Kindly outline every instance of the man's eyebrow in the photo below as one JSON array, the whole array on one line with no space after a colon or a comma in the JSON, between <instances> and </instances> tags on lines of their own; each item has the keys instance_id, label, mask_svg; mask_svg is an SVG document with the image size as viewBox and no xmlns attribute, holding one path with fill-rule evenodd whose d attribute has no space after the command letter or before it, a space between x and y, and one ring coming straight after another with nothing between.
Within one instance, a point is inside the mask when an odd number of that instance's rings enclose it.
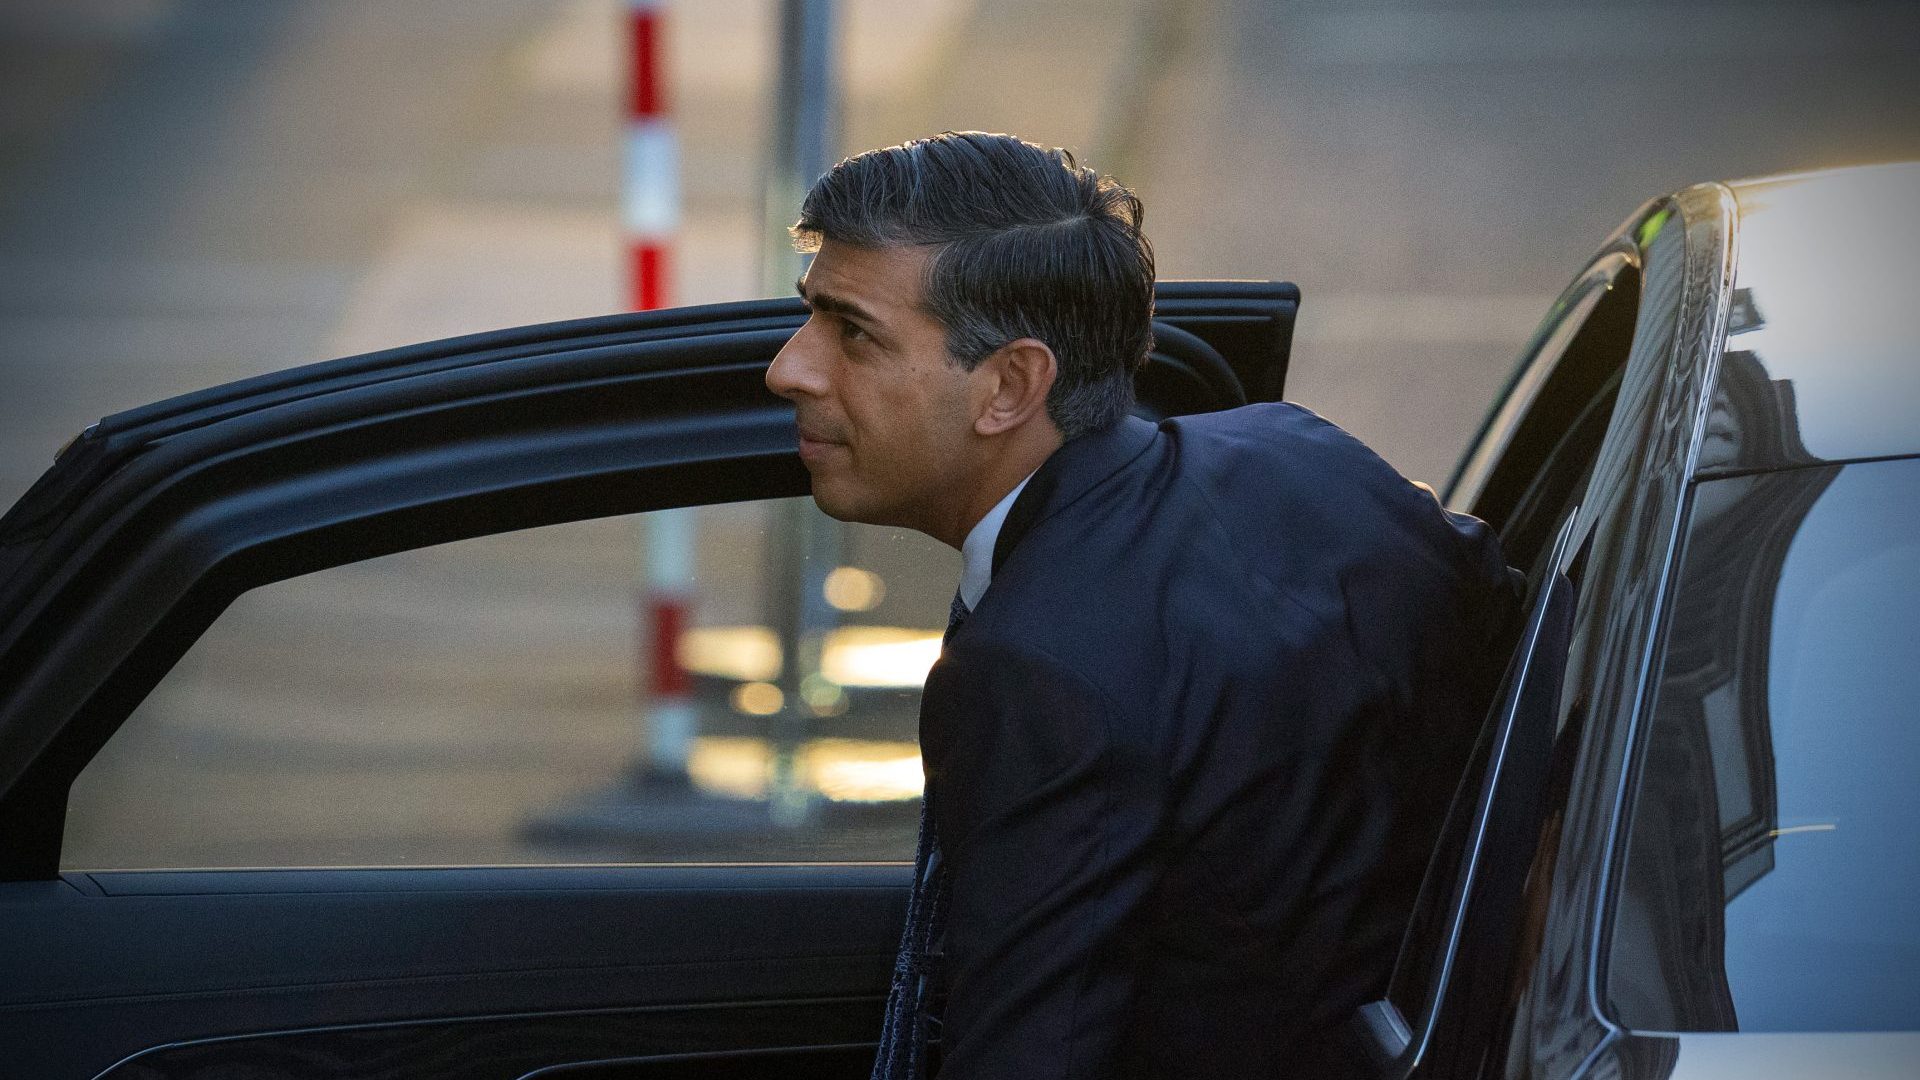
<instances>
[{"instance_id":1,"label":"man's eyebrow","mask_svg":"<svg viewBox=\"0 0 1920 1080\"><path fill-rule=\"evenodd\" d=\"M880 321L871 313L853 301L824 292L809 293L806 286L806 281L803 277L796 280L795 285L796 292L810 308L830 314L856 318L871 324L876 324Z\"/></svg>"}]
</instances>

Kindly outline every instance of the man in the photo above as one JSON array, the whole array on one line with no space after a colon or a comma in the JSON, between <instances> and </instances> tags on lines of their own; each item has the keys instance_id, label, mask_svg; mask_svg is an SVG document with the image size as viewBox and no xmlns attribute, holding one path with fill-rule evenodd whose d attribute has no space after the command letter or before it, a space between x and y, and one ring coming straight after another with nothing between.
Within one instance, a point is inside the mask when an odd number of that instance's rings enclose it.
<instances>
[{"instance_id":1,"label":"man","mask_svg":"<svg viewBox=\"0 0 1920 1080\"><path fill-rule=\"evenodd\" d=\"M1382 993L1435 831L1488 698L1516 601L1496 543L1481 522L1450 515L1341 430L1296 406L1272 404L1151 424L1130 415L1132 377L1151 345L1153 266L1137 198L1065 154L995 134L952 133L844 160L808 193L794 236L817 255L798 287L813 315L769 366L767 385L796 404L799 445L820 508L841 519L915 528L962 550L964 569L947 644L925 687L920 725L928 791L914 891L874 1075L958 1077L1322 1077L1338 1067L1329 1040L1356 1007Z\"/></svg>"}]
</instances>

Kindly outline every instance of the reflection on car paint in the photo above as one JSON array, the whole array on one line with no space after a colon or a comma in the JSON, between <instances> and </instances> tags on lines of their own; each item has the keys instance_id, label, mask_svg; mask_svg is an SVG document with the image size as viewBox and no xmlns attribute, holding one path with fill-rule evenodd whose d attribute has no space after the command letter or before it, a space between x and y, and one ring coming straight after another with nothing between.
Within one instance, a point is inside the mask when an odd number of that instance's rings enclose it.
<instances>
[{"instance_id":1,"label":"reflection on car paint","mask_svg":"<svg viewBox=\"0 0 1920 1080\"><path fill-rule=\"evenodd\" d=\"M1586 745L1575 768L1551 880L1542 944L1514 1008L1506 1070L1545 1076L1574 1076L1615 1032L1591 999L1595 921L1603 888L1625 740L1636 702L1693 446L1691 422L1701 408L1719 331L1711 298L1725 288L1732 205L1724 188L1698 188L1682 194L1673 205L1683 224L1660 229L1643 255L1644 286L1634 340L1609 432L1582 503L1576 535L1593 536L1574 624L1562 713L1601 737Z\"/></svg>"},{"instance_id":2,"label":"reflection on car paint","mask_svg":"<svg viewBox=\"0 0 1920 1080\"><path fill-rule=\"evenodd\" d=\"M1920 732L1909 716L1920 687L1912 646L1920 604L1920 460L1906 459L1753 474L1701 482L1690 509L1688 548L1667 630L1664 664L1640 768L1627 860L1617 898L1607 994L1625 1026L1663 1031L1900 1031L1920 1028L1920 837L1912 828L1920 816Z\"/></svg>"}]
</instances>

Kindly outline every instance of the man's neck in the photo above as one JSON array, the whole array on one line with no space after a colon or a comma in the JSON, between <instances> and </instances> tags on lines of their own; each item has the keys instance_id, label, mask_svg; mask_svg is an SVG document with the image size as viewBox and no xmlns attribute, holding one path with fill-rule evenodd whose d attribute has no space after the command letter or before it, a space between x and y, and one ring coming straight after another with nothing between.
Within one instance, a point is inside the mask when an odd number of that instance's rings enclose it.
<instances>
[{"instance_id":1,"label":"man's neck","mask_svg":"<svg viewBox=\"0 0 1920 1080\"><path fill-rule=\"evenodd\" d=\"M1027 438L1017 445L1009 446L993 460L976 483L948 529L935 538L957 549L963 548L965 538L987 513L1045 462L1065 441L1049 423L1046 431L1034 433L1039 437Z\"/></svg>"},{"instance_id":2,"label":"man's neck","mask_svg":"<svg viewBox=\"0 0 1920 1080\"><path fill-rule=\"evenodd\" d=\"M998 537L1012 506L1031 477L1031 473L1003 496L969 531L961 547L962 571L958 589L962 602L968 610L976 609L992 578L994 550Z\"/></svg>"}]
</instances>

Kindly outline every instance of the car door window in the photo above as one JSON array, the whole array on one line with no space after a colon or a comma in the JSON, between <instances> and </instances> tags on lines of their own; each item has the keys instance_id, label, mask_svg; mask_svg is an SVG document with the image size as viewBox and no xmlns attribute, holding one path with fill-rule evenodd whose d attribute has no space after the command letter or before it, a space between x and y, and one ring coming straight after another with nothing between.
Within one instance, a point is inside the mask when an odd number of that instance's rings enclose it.
<instances>
[{"instance_id":1,"label":"car door window","mask_svg":"<svg viewBox=\"0 0 1920 1080\"><path fill-rule=\"evenodd\" d=\"M66 837L87 829L94 781L78 775L236 598L306 574L444 543L647 510L703 506L804 493L808 475L794 450L793 407L766 390L765 367L806 316L798 298L785 298L512 328L273 373L116 414L88 428L0 521L0 835L0 880L47 880L66 868L125 852L63 858ZM1280 282L1179 282L1156 288L1156 331L1162 338L1138 378L1140 411L1162 416L1280 398L1299 291ZM744 680L736 705L781 718L770 737L786 749L816 735L806 717L853 713L870 663L888 671L935 653L957 566L945 579L923 625L827 625L818 609L875 591L871 568L848 565L815 552L814 571L767 583L812 629L790 641L781 681ZM811 757L775 749L767 812L779 823L810 820L811 790L795 781ZM912 772L902 756L835 767L846 788ZM246 718L275 712L270 699L238 710ZM631 582L605 585L608 596L631 596ZM797 551L792 528L770 532Z\"/></svg>"},{"instance_id":2,"label":"car door window","mask_svg":"<svg viewBox=\"0 0 1920 1080\"><path fill-rule=\"evenodd\" d=\"M1640 268L1625 252L1612 252L1599 259L1570 287L1519 362L1514 375L1448 484L1448 507L1473 513L1497 526L1511 563L1530 566L1552 540L1562 506L1579 494L1617 398L1620 376L1633 343L1642 290Z\"/></svg>"},{"instance_id":3,"label":"car door window","mask_svg":"<svg viewBox=\"0 0 1920 1080\"><path fill-rule=\"evenodd\" d=\"M62 863L66 869L544 863L898 859L911 857L921 776L916 738L919 686L937 651L958 566L953 551L915 532L835 523L798 498L578 521L400 552L273 583L243 594L148 696L77 779L70 796ZM675 543L692 562L664 584L657 568ZM678 753L662 749L663 724L687 726ZM797 557L783 543L795 530L815 538Z\"/></svg>"},{"instance_id":4,"label":"car door window","mask_svg":"<svg viewBox=\"0 0 1920 1080\"><path fill-rule=\"evenodd\" d=\"M1624 872L1614 900L1607 994L1614 1017L1627 1028L1663 1031L1843 1031L1920 1029L1920 790L1920 726L1913 721L1920 685L1913 644L1920 625L1920 460L1907 459L1740 475L1698 482L1692 492L1684 564L1667 624L1663 666L1640 757Z\"/></svg>"}]
</instances>

